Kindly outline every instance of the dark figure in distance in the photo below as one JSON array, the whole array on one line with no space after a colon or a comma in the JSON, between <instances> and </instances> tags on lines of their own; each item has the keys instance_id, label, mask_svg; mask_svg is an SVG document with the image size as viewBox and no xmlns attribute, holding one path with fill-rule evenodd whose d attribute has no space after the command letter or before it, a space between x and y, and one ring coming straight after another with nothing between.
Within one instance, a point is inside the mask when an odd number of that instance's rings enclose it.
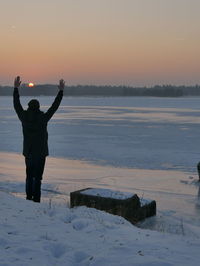
<instances>
[{"instance_id":1,"label":"dark figure in distance","mask_svg":"<svg viewBox=\"0 0 200 266\"><path fill-rule=\"evenodd\" d=\"M199 178L199 183L200 181L200 161L197 165L197 170Z\"/></svg>"},{"instance_id":2,"label":"dark figure in distance","mask_svg":"<svg viewBox=\"0 0 200 266\"><path fill-rule=\"evenodd\" d=\"M28 109L24 110L20 102L20 98L18 89L21 83L20 77L15 77L14 86L13 100L14 108L22 124L23 132L23 155L25 156L26 172L26 199L35 201L36 202L40 202L41 192L41 182L45 164L46 156L50 155L49 154L48 147L48 138L47 125L49 121L58 108L61 102L63 95L63 91L65 86L65 82L61 79L58 86L59 91L53 103L49 109L45 113L40 110L40 104L38 100L32 99L28 104Z\"/></svg>"}]
</instances>

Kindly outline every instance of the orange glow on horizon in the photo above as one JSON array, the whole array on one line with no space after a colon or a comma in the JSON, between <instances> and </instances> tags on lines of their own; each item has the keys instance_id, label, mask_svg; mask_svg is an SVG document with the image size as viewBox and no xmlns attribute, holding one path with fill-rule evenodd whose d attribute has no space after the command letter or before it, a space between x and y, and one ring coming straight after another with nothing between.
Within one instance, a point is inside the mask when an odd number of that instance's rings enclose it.
<instances>
[{"instance_id":1,"label":"orange glow on horizon","mask_svg":"<svg viewBox=\"0 0 200 266\"><path fill-rule=\"evenodd\" d=\"M27 85L30 87L34 87L34 83L31 82Z\"/></svg>"}]
</instances>

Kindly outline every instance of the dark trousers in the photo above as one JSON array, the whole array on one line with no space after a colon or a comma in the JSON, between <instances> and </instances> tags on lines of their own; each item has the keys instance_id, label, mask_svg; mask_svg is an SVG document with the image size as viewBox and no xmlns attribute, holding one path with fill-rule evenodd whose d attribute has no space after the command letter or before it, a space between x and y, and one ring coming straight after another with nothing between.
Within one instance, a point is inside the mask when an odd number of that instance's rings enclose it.
<instances>
[{"instance_id":1,"label":"dark trousers","mask_svg":"<svg viewBox=\"0 0 200 266\"><path fill-rule=\"evenodd\" d=\"M197 165L197 168L199 179L200 182L200 161Z\"/></svg>"},{"instance_id":2,"label":"dark trousers","mask_svg":"<svg viewBox=\"0 0 200 266\"><path fill-rule=\"evenodd\" d=\"M44 170L46 157L30 156L26 157L25 156L26 172L26 197L28 200L32 200L36 202L40 202L41 192L41 183L42 177Z\"/></svg>"}]
</instances>

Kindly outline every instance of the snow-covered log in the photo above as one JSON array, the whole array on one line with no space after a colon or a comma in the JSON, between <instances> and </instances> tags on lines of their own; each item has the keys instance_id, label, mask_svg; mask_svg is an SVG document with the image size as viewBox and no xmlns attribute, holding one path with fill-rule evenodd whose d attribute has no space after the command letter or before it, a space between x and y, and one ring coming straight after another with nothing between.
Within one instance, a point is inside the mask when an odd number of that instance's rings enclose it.
<instances>
[{"instance_id":1,"label":"snow-covered log","mask_svg":"<svg viewBox=\"0 0 200 266\"><path fill-rule=\"evenodd\" d=\"M129 221L134 224L141 220L156 214L156 202L151 200L140 199L137 195L132 193L126 192L116 191L108 189L90 188L80 190L76 191L70 193L70 203L71 207L80 206L85 206L94 208L108 212L112 214L121 216Z\"/></svg>"}]
</instances>

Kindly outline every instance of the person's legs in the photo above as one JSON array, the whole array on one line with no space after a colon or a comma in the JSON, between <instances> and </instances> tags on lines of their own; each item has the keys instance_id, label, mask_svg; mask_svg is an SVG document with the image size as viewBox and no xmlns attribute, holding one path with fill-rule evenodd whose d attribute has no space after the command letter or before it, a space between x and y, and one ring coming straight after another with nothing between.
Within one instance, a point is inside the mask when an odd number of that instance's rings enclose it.
<instances>
[{"instance_id":1,"label":"person's legs","mask_svg":"<svg viewBox=\"0 0 200 266\"><path fill-rule=\"evenodd\" d=\"M28 200L32 200L33 194L33 168L34 170L33 166L33 162L31 157L25 157L26 171L26 199Z\"/></svg>"},{"instance_id":2,"label":"person's legs","mask_svg":"<svg viewBox=\"0 0 200 266\"><path fill-rule=\"evenodd\" d=\"M30 156L25 158L26 168L26 199L35 201L36 202L40 202L41 192L41 184L42 176L44 171L45 163L46 158L44 157Z\"/></svg>"},{"instance_id":3,"label":"person's legs","mask_svg":"<svg viewBox=\"0 0 200 266\"><path fill-rule=\"evenodd\" d=\"M36 157L34 163L35 161L35 171L33 184L33 201L38 202L40 202L41 194L41 182L44 170L46 157Z\"/></svg>"},{"instance_id":4,"label":"person's legs","mask_svg":"<svg viewBox=\"0 0 200 266\"><path fill-rule=\"evenodd\" d=\"M33 201L36 202L40 202L41 194L41 180L36 178L34 178L33 183Z\"/></svg>"}]
</instances>

